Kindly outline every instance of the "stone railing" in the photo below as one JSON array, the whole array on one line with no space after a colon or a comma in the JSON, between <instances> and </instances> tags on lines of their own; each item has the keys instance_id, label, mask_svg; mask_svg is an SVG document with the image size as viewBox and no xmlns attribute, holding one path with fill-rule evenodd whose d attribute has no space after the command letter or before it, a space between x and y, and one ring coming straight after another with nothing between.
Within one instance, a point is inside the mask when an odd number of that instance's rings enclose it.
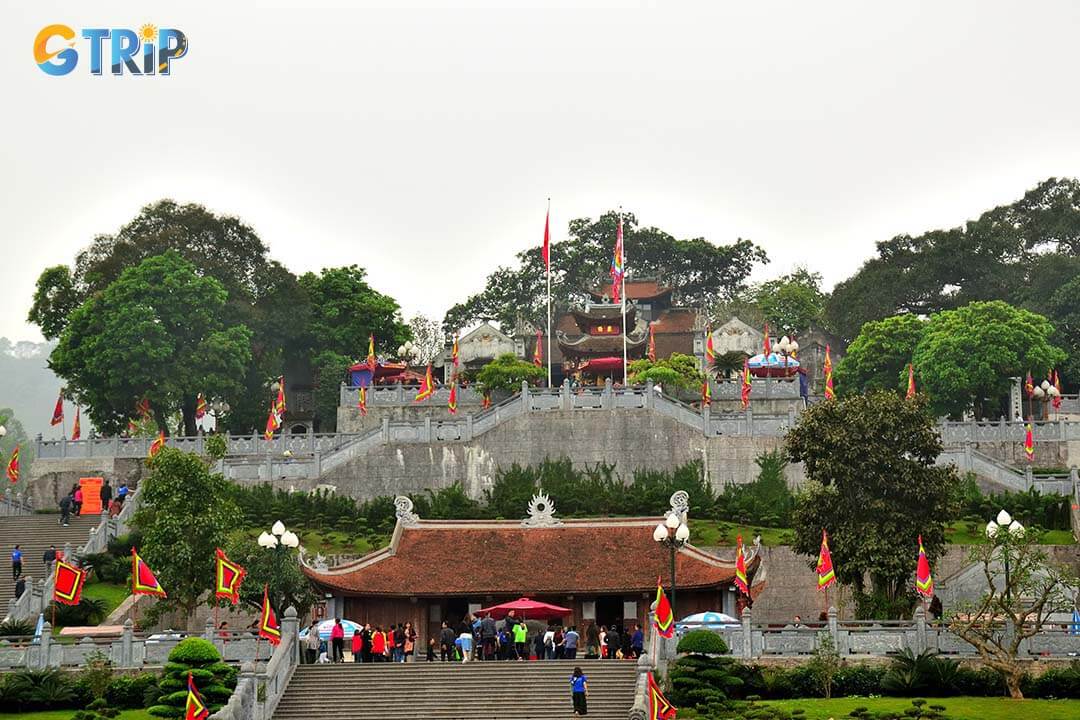
<instances>
[{"instance_id":1,"label":"stone railing","mask_svg":"<svg viewBox=\"0 0 1080 720\"><path fill-rule=\"evenodd\" d=\"M369 387L367 393L367 404L369 408L382 407L407 407L420 405L414 401L418 387L397 384L390 386L379 386ZM339 407L357 407L359 400L359 388L341 383L339 395ZM482 405L484 395L471 387L458 387L457 400L460 405ZM438 387L431 397L423 402L445 406L449 399L449 387Z\"/></svg>"},{"instance_id":2,"label":"stone railing","mask_svg":"<svg viewBox=\"0 0 1080 720\"><path fill-rule=\"evenodd\" d=\"M0 497L0 516L21 516L33 514L33 508L30 496L20 493L13 492L10 487L5 489L2 497Z\"/></svg>"},{"instance_id":3,"label":"stone railing","mask_svg":"<svg viewBox=\"0 0 1080 720\"><path fill-rule=\"evenodd\" d=\"M634 702L628 714L628 720L648 720L650 707L647 690L648 686L647 679L648 673L658 669L658 661L661 655L658 641L663 641L655 634L654 612L649 612L644 630L645 634L645 643L642 655L638 658L637 667L638 675L636 680ZM662 672L666 672L666 657L665 664L659 668Z\"/></svg>"},{"instance_id":4,"label":"stone railing","mask_svg":"<svg viewBox=\"0 0 1080 720\"><path fill-rule=\"evenodd\" d=\"M966 443L991 442L1024 442L1026 423L1019 421L1008 421L1002 420L995 422L958 421L943 421L939 426L943 443L948 446ZM1064 420L1033 423L1033 437L1035 442L1060 442L1080 439L1080 422Z\"/></svg>"},{"instance_id":5,"label":"stone railing","mask_svg":"<svg viewBox=\"0 0 1080 720\"><path fill-rule=\"evenodd\" d=\"M309 454L330 452L351 441L356 435L335 433L323 434L281 434L267 441L263 435L232 435L225 432L228 456L250 455L259 456L270 454L283 455L286 451L293 454ZM91 458L96 457L129 458L147 458L153 438L97 438L77 441L59 440L44 440L39 436L36 441L37 459ZM191 437L175 436L166 438L166 446L200 454L205 454L205 434Z\"/></svg>"},{"instance_id":6,"label":"stone railing","mask_svg":"<svg viewBox=\"0 0 1080 720\"><path fill-rule=\"evenodd\" d=\"M751 401L779 399L784 400L796 400L801 399L799 378L789 379L765 378L754 378L751 382ZM741 400L742 386L741 379L727 379L725 380L714 380L710 382L713 400Z\"/></svg>"},{"instance_id":7,"label":"stone railing","mask_svg":"<svg viewBox=\"0 0 1080 720\"><path fill-rule=\"evenodd\" d=\"M954 464L960 472L972 472L1008 489L1014 491L1023 492L1033 488L1044 494L1070 495L1080 479L1076 468L1072 468L1068 473L1049 475L1034 475L1030 466L1025 467L1022 471L1012 467L991 456L981 452L966 444L958 448L947 449L937 458L937 464L941 465Z\"/></svg>"},{"instance_id":8,"label":"stone railing","mask_svg":"<svg viewBox=\"0 0 1080 720\"><path fill-rule=\"evenodd\" d=\"M217 720L270 720L299 662L300 654L297 614L295 608L291 607L285 611L281 625L281 642L277 645L265 666L260 668L255 664L244 664L237 685L228 702L211 717Z\"/></svg>"}]
</instances>

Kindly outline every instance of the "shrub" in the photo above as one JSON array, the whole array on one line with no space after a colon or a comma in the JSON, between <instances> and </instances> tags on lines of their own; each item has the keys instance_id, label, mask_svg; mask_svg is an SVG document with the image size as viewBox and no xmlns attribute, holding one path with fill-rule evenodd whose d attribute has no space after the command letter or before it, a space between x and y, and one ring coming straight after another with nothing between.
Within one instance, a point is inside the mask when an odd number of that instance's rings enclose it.
<instances>
[{"instance_id":1,"label":"shrub","mask_svg":"<svg viewBox=\"0 0 1080 720\"><path fill-rule=\"evenodd\" d=\"M678 706L699 707L707 707L713 704L724 703L730 698L741 698L745 696L748 686L755 687L760 684L760 675L756 668L745 666L728 657L709 656L696 654L682 657L671 664L669 673L672 686L672 702Z\"/></svg>"},{"instance_id":2,"label":"shrub","mask_svg":"<svg viewBox=\"0 0 1080 720\"><path fill-rule=\"evenodd\" d=\"M105 693L105 699L111 707L126 709L144 708L146 696L149 690L157 691L157 677L151 673L145 673L139 675L114 677L110 682ZM158 695L155 691L154 698Z\"/></svg>"},{"instance_id":3,"label":"shrub","mask_svg":"<svg viewBox=\"0 0 1080 720\"><path fill-rule=\"evenodd\" d=\"M214 433L205 437L204 444L205 453L212 459L217 460L224 458L227 453L227 444L223 435Z\"/></svg>"},{"instance_id":4,"label":"shrub","mask_svg":"<svg viewBox=\"0 0 1080 720\"><path fill-rule=\"evenodd\" d=\"M677 652L681 654L726 655L729 649L724 639L717 633L710 630L701 629L688 632L678 641Z\"/></svg>"},{"instance_id":5,"label":"shrub","mask_svg":"<svg viewBox=\"0 0 1080 720\"><path fill-rule=\"evenodd\" d=\"M29 636L34 634L35 628L34 624L29 621L8 619L0 624L0 636Z\"/></svg>"},{"instance_id":6,"label":"shrub","mask_svg":"<svg viewBox=\"0 0 1080 720\"><path fill-rule=\"evenodd\" d=\"M986 667L976 670L961 667L957 671L954 678L954 687L956 694L970 696L1002 696L1006 694L1006 686L1003 676L995 670Z\"/></svg>"},{"instance_id":7,"label":"shrub","mask_svg":"<svg viewBox=\"0 0 1080 720\"><path fill-rule=\"evenodd\" d=\"M97 625L105 616L105 604L103 600L97 599L91 599L83 597L78 605L73 606L57 603L53 603L55 607L55 613L56 625L63 627Z\"/></svg>"},{"instance_id":8,"label":"shrub","mask_svg":"<svg viewBox=\"0 0 1080 720\"><path fill-rule=\"evenodd\" d=\"M86 569L92 570L96 579L103 582L124 583L128 579L131 570L130 557L126 558L117 557L110 553L106 552L83 556L81 565Z\"/></svg>"},{"instance_id":9,"label":"shrub","mask_svg":"<svg viewBox=\"0 0 1080 720\"><path fill-rule=\"evenodd\" d=\"M1047 670L1037 677L1029 678L1021 685L1025 697L1040 698L1068 698L1075 699L1080 698L1080 661L1073 660L1068 667L1055 667Z\"/></svg>"},{"instance_id":10,"label":"shrub","mask_svg":"<svg viewBox=\"0 0 1080 720\"><path fill-rule=\"evenodd\" d=\"M881 693L881 682L886 671L885 667L866 665L848 665L840 669L835 679L834 695L841 696L867 696Z\"/></svg>"},{"instance_id":11,"label":"shrub","mask_svg":"<svg viewBox=\"0 0 1080 720\"><path fill-rule=\"evenodd\" d=\"M192 665L198 667L204 664L210 664L220 661L220 655L213 643L202 638L190 637L181 641L169 654L168 659L169 663Z\"/></svg>"},{"instance_id":12,"label":"shrub","mask_svg":"<svg viewBox=\"0 0 1080 720\"><path fill-rule=\"evenodd\" d=\"M151 715L163 718L183 718L187 692L187 677L190 672L211 713L216 712L228 698L236 680L235 670L223 663L217 650L211 642L201 638L189 637L179 643L169 654L162 678L158 684L158 694L155 704L147 709Z\"/></svg>"}]
</instances>

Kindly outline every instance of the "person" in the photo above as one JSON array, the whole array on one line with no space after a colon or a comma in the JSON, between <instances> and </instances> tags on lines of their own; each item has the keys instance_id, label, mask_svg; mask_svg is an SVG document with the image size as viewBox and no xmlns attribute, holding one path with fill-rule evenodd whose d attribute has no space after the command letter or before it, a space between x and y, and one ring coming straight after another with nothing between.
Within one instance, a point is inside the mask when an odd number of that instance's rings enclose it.
<instances>
[{"instance_id":1,"label":"person","mask_svg":"<svg viewBox=\"0 0 1080 720\"><path fill-rule=\"evenodd\" d=\"M606 642L607 630L606 626L601 626L598 634L599 650L599 658L607 658L607 647Z\"/></svg>"},{"instance_id":2,"label":"person","mask_svg":"<svg viewBox=\"0 0 1080 720\"><path fill-rule=\"evenodd\" d=\"M74 504L73 511L76 516L80 516L83 503L83 491L81 485L75 485L73 492L73 496Z\"/></svg>"},{"instance_id":3,"label":"person","mask_svg":"<svg viewBox=\"0 0 1080 720\"><path fill-rule=\"evenodd\" d=\"M129 490L126 481L121 481L121 483L117 490L117 499L121 506L123 505L126 500L127 495L129 494Z\"/></svg>"},{"instance_id":4,"label":"person","mask_svg":"<svg viewBox=\"0 0 1080 720\"><path fill-rule=\"evenodd\" d=\"M19 544L15 544L11 555L13 579L13 581L18 580L22 573L22 552Z\"/></svg>"},{"instance_id":5,"label":"person","mask_svg":"<svg viewBox=\"0 0 1080 720\"><path fill-rule=\"evenodd\" d=\"M14 597L17 601L25 591L25 578L21 577L15 581Z\"/></svg>"},{"instance_id":6,"label":"person","mask_svg":"<svg viewBox=\"0 0 1080 720\"><path fill-rule=\"evenodd\" d=\"M576 666L570 679L572 695L573 714L576 716L582 716L587 714L587 697L588 693L587 678L582 671L580 666Z\"/></svg>"},{"instance_id":7,"label":"person","mask_svg":"<svg viewBox=\"0 0 1080 720\"><path fill-rule=\"evenodd\" d=\"M404 650L406 641L403 627L400 623L392 627L392 640L393 662L400 663L405 663L405 654Z\"/></svg>"},{"instance_id":8,"label":"person","mask_svg":"<svg viewBox=\"0 0 1080 720\"><path fill-rule=\"evenodd\" d=\"M372 628L370 623L365 623L361 631L362 641L362 654L361 663L371 663L373 659L372 647L373 637Z\"/></svg>"},{"instance_id":9,"label":"person","mask_svg":"<svg viewBox=\"0 0 1080 720\"><path fill-rule=\"evenodd\" d=\"M440 660L444 662L453 660L453 652L455 645L455 636L454 632L446 621L442 621L440 635Z\"/></svg>"},{"instance_id":10,"label":"person","mask_svg":"<svg viewBox=\"0 0 1080 720\"><path fill-rule=\"evenodd\" d=\"M473 641L472 627L470 622L468 622L468 615L458 627L459 637L456 641L461 651L463 663L468 662L472 653Z\"/></svg>"},{"instance_id":11,"label":"person","mask_svg":"<svg viewBox=\"0 0 1080 720\"><path fill-rule=\"evenodd\" d=\"M63 497L59 502L60 513L59 524L64 527L68 527L69 523L73 500L71 495L69 494Z\"/></svg>"},{"instance_id":12,"label":"person","mask_svg":"<svg viewBox=\"0 0 1080 720\"><path fill-rule=\"evenodd\" d=\"M113 495L113 490L108 480L106 480L100 489L100 493L101 507L107 509L109 508Z\"/></svg>"},{"instance_id":13,"label":"person","mask_svg":"<svg viewBox=\"0 0 1080 720\"><path fill-rule=\"evenodd\" d=\"M328 644L326 640L320 639L319 646L319 653L317 662L320 664L325 664L330 663L330 659L328 656Z\"/></svg>"},{"instance_id":14,"label":"person","mask_svg":"<svg viewBox=\"0 0 1080 720\"><path fill-rule=\"evenodd\" d=\"M374 631L372 642L372 658L374 662L383 662L385 659L386 645L386 636L382 631L381 626L376 625Z\"/></svg>"},{"instance_id":15,"label":"person","mask_svg":"<svg viewBox=\"0 0 1080 720\"><path fill-rule=\"evenodd\" d=\"M122 507L120 502L114 497L110 502L108 506L109 517L114 518L118 516L120 512Z\"/></svg>"},{"instance_id":16,"label":"person","mask_svg":"<svg viewBox=\"0 0 1080 720\"><path fill-rule=\"evenodd\" d=\"M545 652L544 637L545 633L538 632L533 636L532 649L533 657L538 660L542 660L545 659Z\"/></svg>"},{"instance_id":17,"label":"person","mask_svg":"<svg viewBox=\"0 0 1080 720\"><path fill-rule=\"evenodd\" d=\"M351 651L354 664L355 663L360 663L362 659L363 645L361 629L354 629L354 630L351 640Z\"/></svg>"},{"instance_id":18,"label":"person","mask_svg":"<svg viewBox=\"0 0 1080 720\"><path fill-rule=\"evenodd\" d=\"M308 629L308 634L306 639L305 650L307 664L315 664L318 658L320 642L320 638L319 634L317 621L312 621Z\"/></svg>"},{"instance_id":19,"label":"person","mask_svg":"<svg viewBox=\"0 0 1080 720\"><path fill-rule=\"evenodd\" d=\"M332 662L338 663L343 661L344 633L344 629L340 618L335 618L335 622L331 631L332 653Z\"/></svg>"},{"instance_id":20,"label":"person","mask_svg":"<svg viewBox=\"0 0 1080 720\"><path fill-rule=\"evenodd\" d=\"M940 619L943 613L943 606L940 597L934 594L930 603L928 610L933 620L937 620Z\"/></svg>"},{"instance_id":21,"label":"person","mask_svg":"<svg viewBox=\"0 0 1080 720\"><path fill-rule=\"evenodd\" d=\"M544 651L540 658L550 660L555 658L555 652L554 643L555 631L553 626L549 625L543 636L543 643Z\"/></svg>"},{"instance_id":22,"label":"person","mask_svg":"<svg viewBox=\"0 0 1080 720\"><path fill-rule=\"evenodd\" d=\"M561 626L557 626L552 640L554 651L554 655L555 659L564 659L565 655L565 635Z\"/></svg>"},{"instance_id":23,"label":"person","mask_svg":"<svg viewBox=\"0 0 1080 720\"><path fill-rule=\"evenodd\" d=\"M43 564L46 574L52 573L52 565L56 560L56 554L57 556L55 545L51 545L43 554Z\"/></svg>"},{"instance_id":24,"label":"person","mask_svg":"<svg viewBox=\"0 0 1080 720\"><path fill-rule=\"evenodd\" d=\"M564 635L564 656L566 659L575 660L580 636L576 630L575 626L571 626Z\"/></svg>"},{"instance_id":25,"label":"person","mask_svg":"<svg viewBox=\"0 0 1080 720\"><path fill-rule=\"evenodd\" d=\"M796 630L803 627L800 615L794 615L793 626Z\"/></svg>"},{"instance_id":26,"label":"person","mask_svg":"<svg viewBox=\"0 0 1080 720\"><path fill-rule=\"evenodd\" d=\"M631 646L632 657L639 658L643 654L644 640L644 633L641 624L635 624L635 629L632 635L630 644Z\"/></svg>"},{"instance_id":27,"label":"person","mask_svg":"<svg viewBox=\"0 0 1080 720\"><path fill-rule=\"evenodd\" d=\"M620 647L621 645L621 638L617 628L614 626L607 632L606 639L608 653L607 654L608 659L617 659L621 653Z\"/></svg>"},{"instance_id":28,"label":"person","mask_svg":"<svg viewBox=\"0 0 1080 720\"><path fill-rule=\"evenodd\" d=\"M427 649L426 661L430 663L435 661L436 655L436 641L434 637L430 637Z\"/></svg>"},{"instance_id":29,"label":"person","mask_svg":"<svg viewBox=\"0 0 1080 720\"><path fill-rule=\"evenodd\" d=\"M497 631L496 624L490 613L487 613L484 617L481 622L480 632L482 644L482 659L486 661L495 659L495 655Z\"/></svg>"},{"instance_id":30,"label":"person","mask_svg":"<svg viewBox=\"0 0 1080 720\"><path fill-rule=\"evenodd\" d=\"M585 631L585 659L596 659L600 657L600 645L598 628L595 622L590 622Z\"/></svg>"},{"instance_id":31,"label":"person","mask_svg":"<svg viewBox=\"0 0 1080 720\"><path fill-rule=\"evenodd\" d=\"M404 657L402 662L410 662L410 657L415 655L415 645L417 634L411 623L406 621L404 628ZM415 659L411 661L415 662Z\"/></svg>"},{"instance_id":32,"label":"person","mask_svg":"<svg viewBox=\"0 0 1080 720\"><path fill-rule=\"evenodd\" d=\"M218 636L224 640L226 640L229 638L230 634L227 621L222 621L218 627Z\"/></svg>"},{"instance_id":33,"label":"person","mask_svg":"<svg viewBox=\"0 0 1080 720\"><path fill-rule=\"evenodd\" d=\"M528 629L525 622L515 622L512 631L513 636L512 640L514 644L516 659L519 661L524 661L528 658L527 647L527 635Z\"/></svg>"}]
</instances>

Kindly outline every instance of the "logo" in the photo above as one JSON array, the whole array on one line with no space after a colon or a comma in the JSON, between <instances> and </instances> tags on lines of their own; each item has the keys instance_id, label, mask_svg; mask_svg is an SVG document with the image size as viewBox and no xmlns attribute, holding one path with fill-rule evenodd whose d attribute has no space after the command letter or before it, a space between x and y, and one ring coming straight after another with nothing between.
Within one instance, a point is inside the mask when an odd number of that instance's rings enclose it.
<instances>
[{"instance_id":1,"label":"logo","mask_svg":"<svg viewBox=\"0 0 1080 720\"><path fill-rule=\"evenodd\" d=\"M185 56L188 49L187 37L182 31L171 28L159 28L152 24L144 24L137 31L125 28L84 28L77 36L85 42L89 57L89 67L91 75L103 75L105 54L111 75L122 75L126 72L132 75L171 75L171 62ZM53 76L67 75L77 68L79 60L76 31L67 25L51 24L41 29L36 37L33 50L35 62L42 71Z\"/></svg>"}]
</instances>

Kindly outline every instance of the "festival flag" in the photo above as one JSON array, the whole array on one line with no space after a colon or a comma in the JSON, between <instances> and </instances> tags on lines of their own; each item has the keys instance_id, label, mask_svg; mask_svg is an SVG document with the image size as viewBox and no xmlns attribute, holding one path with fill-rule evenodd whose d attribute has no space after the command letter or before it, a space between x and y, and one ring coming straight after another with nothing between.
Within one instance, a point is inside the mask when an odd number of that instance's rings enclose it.
<instances>
[{"instance_id":1,"label":"festival flag","mask_svg":"<svg viewBox=\"0 0 1080 720\"><path fill-rule=\"evenodd\" d=\"M204 395L201 392L197 394L195 409L195 419L199 420L206 416L207 408L207 402Z\"/></svg>"},{"instance_id":2,"label":"festival flag","mask_svg":"<svg viewBox=\"0 0 1080 720\"><path fill-rule=\"evenodd\" d=\"M550 218L550 207L549 207L545 217L545 224L542 254L542 258L544 262L546 272L550 274L550 228L549 224Z\"/></svg>"},{"instance_id":3,"label":"festival flag","mask_svg":"<svg viewBox=\"0 0 1080 720\"><path fill-rule=\"evenodd\" d=\"M532 360L534 365L538 367L542 367L544 363L543 357L542 340L542 332L539 330L536 331L536 341Z\"/></svg>"},{"instance_id":4,"label":"festival flag","mask_svg":"<svg viewBox=\"0 0 1080 720\"><path fill-rule=\"evenodd\" d=\"M138 554L136 548L132 546L132 595L148 595L160 597L167 597L166 593L151 570Z\"/></svg>"},{"instance_id":5,"label":"festival flag","mask_svg":"<svg viewBox=\"0 0 1080 720\"><path fill-rule=\"evenodd\" d=\"M706 365L706 370L710 369L713 365L716 358L711 327L707 326L706 329L706 345L705 349Z\"/></svg>"},{"instance_id":6,"label":"festival flag","mask_svg":"<svg viewBox=\"0 0 1080 720\"><path fill-rule=\"evenodd\" d=\"M1024 388L1025 393L1029 398L1033 396L1035 387L1034 385L1033 378L1030 371L1027 374L1025 381Z\"/></svg>"},{"instance_id":7,"label":"festival flag","mask_svg":"<svg viewBox=\"0 0 1080 720\"><path fill-rule=\"evenodd\" d=\"M374 378L374 373L376 366L376 360L374 340L373 333L369 337L369 344L366 362L369 370L372 374L372 381Z\"/></svg>"},{"instance_id":8,"label":"festival flag","mask_svg":"<svg viewBox=\"0 0 1080 720\"><path fill-rule=\"evenodd\" d=\"M360 386L358 394L358 405L361 416L367 416L367 392L365 386Z\"/></svg>"},{"instance_id":9,"label":"festival flag","mask_svg":"<svg viewBox=\"0 0 1080 720\"><path fill-rule=\"evenodd\" d=\"M1057 392L1052 399L1052 405L1055 410L1059 410L1061 406L1061 385L1058 372L1055 368L1052 373L1052 384Z\"/></svg>"},{"instance_id":10,"label":"festival flag","mask_svg":"<svg viewBox=\"0 0 1080 720\"><path fill-rule=\"evenodd\" d=\"M1028 462L1033 462L1035 450L1034 446L1032 425L1028 422L1025 427L1024 451Z\"/></svg>"},{"instance_id":11,"label":"festival flag","mask_svg":"<svg viewBox=\"0 0 1080 720\"><path fill-rule=\"evenodd\" d=\"M53 426L62 423L64 419L63 404L63 397L62 392L59 395L55 405L53 415L49 425Z\"/></svg>"},{"instance_id":12,"label":"festival flag","mask_svg":"<svg viewBox=\"0 0 1080 720\"><path fill-rule=\"evenodd\" d=\"M414 402L420 402L429 398L433 394L435 390L431 364L429 363L426 370L425 376L422 381L419 389L414 399Z\"/></svg>"},{"instance_id":13,"label":"festival flag","mask_svg":"<svg viewBox=\"0 0 1080 720\"><path fill-rule=\"evenodd\" d=\"M264 432L264 439L268 441L272 440L275 432L280 426L279 418L275 412L273 403L268 414L268 416Z\"/></svg>"},{"instance_id":14,"label":"festival flag","mask_svg":"<svg viewBox=\"0 0 1080 720\"><path fill-rule=\"evenodd\" d=\"M456 381L452 383L448 399L448 410L450 414L456 414L458 402L457 401L457 384Z\"/></svg>"},{"instance_id":15,"label":"festival flag","mask_svg":"<svg viewBox=\"0 0 1080 720\"><path fill-rule=\"evenodd\" d=\"M651 670L647 675L647 689L649 709L648 720L673 720L676 716L677 709L669 702L656 682Z\"/></svg>"},{"instance_id":16,"label":"festival flag","mask_svg":"<svg viewBox=\"0 0 1080 720\"><path fill-rule=\"evenodd\" d=\"M165 436L164 431L159 431L158 435L151 444L148 451L148 459L154 457L165 445Z\"/></svg>"},{"instance_id":17,"label":"festival flag","mask_svg":"<svg viewBox=\"0 0 1080 720\"><path fill-rule=\"evenodd\" d=\"M453 338L451 363L454 370L455 377L460 363L459 358L459 351L458 336L456 332Z\"/></svg>"},{"instance_id":18,"label":"festival flag","mask_svg":"<svg viewBox=\"0 0 1080 720\"><path fill-rule=\"evenodd\" d=\"M129 418L127 428L127 433L128 437L134 437L138 432L138 427L133 419Z\"/></svg>"},{"instance_id":19,"label":"festival flag","mask_svg":"<svg viewBox=\"0 0 1080 720\"><path fill-rule=\"evenodd\" d=\"M217 548L215 552L215 597L230 600L235 606L239 601L239 588L246 574L246 570L238 564L229 560L221 548Z\"/></svg>"},{"instance_id":20,"label":"festival flag","mask_svg":"<svg viewBox=\"0 0 1080 720\"><path fill-rule=\"evenodd\" d=\"M770 355L772 351L771 346L771 341L769 327L767 321L764 324L764 329L763 333L764 337L764 349L763 351L766 358Z\"/></svg>"},{"instance_id":21,"label":"festival flag","mask_svg":"<svg viewBox=\"0 0 1080 720\"><path fill-rule=\"evenodd\" d=\"M825 399L830 400L835 399L835 392L833 382L833 367L831 359L830 348L827 344L823 366L825 385Z\"/></svg>"},{"instance_id":22,"label":"festival flag","mask_svg":"<svg viewBox=\"0 0 1080 720\"><path fill-rule=\"evenodd\" d=\"M910 400L915 397L916 391L915 380L913 370L913 364L909 362L908 369L908 381L906 395L906 399Z\"/></svg>"},{"instance_id":23,"label":"festival flag","mask_svg":"<svg viewBox=\"0 0 1080 720\"><path fill-rule=\"evenodd\" d=\"M278 394L273 406L275 414L277 415L277 425L280 427L286 411L285 384L284 376L283 375L278 378Z\"/></svg>"},{"instance_id":24,"label":"festival flag","mask_svg":"<svg viewBox=\"0 0 1080 720\"><path fill-rule=\"evenodd\" d=\"M931 598L934 593L934 586L929 563L924 550L921 534L918 538L919 547L916 578L916 587L917 593L925 598Z\"/></svg>"},{"instance_id":25,"label":"festival flag","mask_svg":"<svg viewBox=\"0 0 1080 720\"><path fill-rule=\"evenodd\" d=\"M491 407L492 403L490 393L484 392L482 400L482 409L487 409Z\"/></svg>"},{"instance_id":26,"label":"festival flag","mask_svg":"<svg viewBox=\"0 0 1080 720\"><path fill-rule=\"evenodd\" d=\"M707 407L711 406L711 389L708 377L706 377L703 382L702 389L702 406Z\"/></svg>"},{"instance_id":27,"label":"festival flag","mask_svg":"<svg viewBox=\"0 0 1080 720\"><path fill-rule=\"evenodd\" d=\"M652 323L649 323L649 335L647 353L648 359L652 362L656 362L656 349L654 327Z\"/></svg>"},{"instance_id":28,"label":"festival flag","mask_svg":"<svg viewBox=\"0 0 1080 720\"><path fill-rule=\"evenodd\" d=\"M735 579L734 581L736 588L746 596L750 596L747 576L747 572L743 548L743 543L742 536L738 534L737 540Z\"/></svg>"},{"instance_id":29,"label":"festival flag","mask_svg":"<svg viewBox=\"0 0 1080 720\"><path fill-rule=\"evenodd\" d=\"M184 720L207 720L210 715L209 710L203 701L194 683L192 672L189 669L187 681L188 690L185 707L185 715Z\"/></svg>"},{"instance_id":30,"label":"festival flag","mask_svg":"<svg viewBox=\"0 0 1080 720\"><path fill-rule=\"evenodd\" d=\"M675 628L675 620L672 607L663 589L659 576L658 578L656 601L656 606L654 614L654 625L659 635L665 638L670 638L674 636Z\"/></svg>"},{"instance_id":31,"label":"festival flag","mask_svg":"<svg viewBox=\"0 0 1080 720\"><path fill-rule=\"evenodd\" d=\"M268 586L264 585L264 596L262 604L262 609L259 624L258 636L268 640L273 645L279 644L281 640L281 631L275 614L270 604L268 596Z\"/></svg>"},{"instance_id":32,"label":"festival flag","mask_svg":"<svg viewBox=\"0 0 1080 720\"><path fill-rule=\"evenodd\" d=\"M836 582L836 578L828 544L827 532L823 528L821 546L817 565L818 583L818 589L823 591Z\"/></svg>"},{"instance_id":33,"label":"festival flag","mask_svg":"<svg viewBox=\"0 0 1080 720\"><path fill-rule=\"evenodd\" d=\"M748 362L748 358L744 358L744 366L741 381L741 397L742 407L744 410L749 407L752 389L752 385Z\"/></svg>"},{"instance_id":34,"label":"festival flag","mask_svg":"<svg viewBox=\"0 0 1080 720\"><path fill-rule=\"evenodd\" d=\"M20 475L19 448L18 443L13 450L6 469L6 474L9 480L13 483L17 483Z\"/></svg>"},{"instance_id":35,"label":"festival flag","mask_svg":"<svg viewBox=\"0 0 1080 720\"><path fill-rule=\"evenodd\" d=\"M136 409L137 413L142 420L150 419L152 415L152 410L150 402L148 398L144 396L143 398L136 403Z\"/></svg>"},{"instance_id":36,"label":"festival flag","mask_svg":"<svg viewBox=\"0 0 1080 720\"><path fill-rule=\"evenodd\" d=\"M80 408L77 404L76 410L76 414L73 427L72 436L72 441L78 441L81 437L81 427Z\"/></svg>"},{"instance_id":37,"label":"festival flag","mask_svg":"<svg viewBox=\"0 0 1080 720\"><path fill-rule=\"evenodd\" d=\"M61 560L57 560L54 575L54 585L53 602L69 605L79 605L81 598L81 594L87 573L75 565L69 564Z\"/></svg>"},{"instance_id":38,"label":"festival flag","mask_svg":"<svg viewBox=\"0 0 1080 720\"><path fill-rule=\"evenodd\" d=\"M623 237L623 224L621 215L618 220L616 240L611 266L612 290L612 299L613 303L620 303L621 297L620 285L625 273Z\"/></svg>"}]
</instances>

